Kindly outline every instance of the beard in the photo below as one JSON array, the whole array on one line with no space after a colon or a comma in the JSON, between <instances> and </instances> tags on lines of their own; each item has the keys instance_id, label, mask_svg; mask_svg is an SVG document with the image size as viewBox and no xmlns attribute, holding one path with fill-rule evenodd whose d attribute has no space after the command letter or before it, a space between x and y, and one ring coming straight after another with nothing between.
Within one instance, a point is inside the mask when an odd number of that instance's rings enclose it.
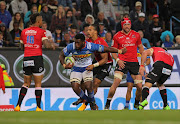
<instances>
[{"instance_id":1,"label":"beard","mask_svg":"<svg viewBox=\"0 0 180 124\"><path fill-rule=\"evenodd\" d=\"M122 30L126 33L129 33L130 32L130 28L126 28Z\"/></svg>"}]
</instances>

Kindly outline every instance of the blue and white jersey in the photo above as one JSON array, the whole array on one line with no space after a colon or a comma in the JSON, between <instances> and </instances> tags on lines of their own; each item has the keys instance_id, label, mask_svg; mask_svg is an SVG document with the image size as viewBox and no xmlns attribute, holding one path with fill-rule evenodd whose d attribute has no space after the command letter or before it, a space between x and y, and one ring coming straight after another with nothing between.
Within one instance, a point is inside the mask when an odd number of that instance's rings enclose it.
<instances>
[{"instance_id":1,"label":"blue and white jersey","mask_svg":"<svg viewBox=\"0 0 180 124\"><path fill-rule=\"evenodd\" d=\"M137 49L137 54L138 62L141 63L141 55L138 48ZM144 50L148 50L147 49L143 44ZM148 55L147 58L150 58Z\"/></svg>"},{"instance_id":2,"label":"blue and white jersey","mask_svg":"<svg viewBox=\"0 0 180 124\"><path fill-rule=\"evenodd\" d=\"M93 63L92 62L91 54L96 51L100 52L104 52L104 46L102 45L96 44L89 42L85 42L85 47L80 50L76 50L75 47L75 42L68 44L63 50L65 56L67 56L72 53L73 58L74 56L75 61L73 69L73 71L81 72L85 71L85 68Z\"/></svg>"}]
</instances>

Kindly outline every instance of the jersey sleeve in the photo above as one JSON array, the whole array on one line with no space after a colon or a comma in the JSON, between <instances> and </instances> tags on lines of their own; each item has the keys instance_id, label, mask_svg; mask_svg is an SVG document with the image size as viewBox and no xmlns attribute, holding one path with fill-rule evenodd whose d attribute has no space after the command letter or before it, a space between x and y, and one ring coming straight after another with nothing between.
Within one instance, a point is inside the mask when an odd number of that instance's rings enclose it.
<instances>
[{"instance_id":1,"label":"jersey sleeve","mask_svg":"<svg viewBox=\"0 0 180 124\"><path fill-rule=\"evenodd\" d=\"M73 48L73 43L69 44L63 49L63 51L65 56L67 56L72 52Z\"/></svg>"},{"instance_id":2,"label":"jersey sleeve","mask_svg":"<svg viewBox=\"0 0 180 124\"><path fill-rule=\"evenodd\" d=\"M48 39L46 36L46 31L44 30L42 30L42 41Z\"/></svg>"},{"instance_id":3,"label":"jersey sleeve","mask_svg":"<svg viewBox=\"0 0 180 124\"><path fill-rule=\"evenodd\" d=\"M23 41L24 31L22 31L21 34L20 39L20 43L24 44Z\"/></svg>"},{"instance_id":4,"label":"jersey sleeve","mask_svg":"<svg viewBox=\"0 0 180 124\"><path fill-rule=\"evenodd\" d=\"M103 45L91 43L91 51L93 52L97 51L100 52L104 52L104 46Z\"/></svg>"},{"instance_id":5,"label":"jersey sleeve","mask_svg":"<svg viewBox=\"0 0 180 124\"><path fill-rule=\"evenodd\" d=\"M112 47L118 48L118 40L117 42L116 37L113 37L112 43Z\"/></svg>"},{"instance_id":6,"label":"jersey sleeve","mask_svg":"<svg viewBox=\"0 0 180 124\"><path fill-rule=\"evenodd\" d=\"M139 33L137 35L137 46L141 44L142 44L141 39Z\"/></svg>"}]
</instances>

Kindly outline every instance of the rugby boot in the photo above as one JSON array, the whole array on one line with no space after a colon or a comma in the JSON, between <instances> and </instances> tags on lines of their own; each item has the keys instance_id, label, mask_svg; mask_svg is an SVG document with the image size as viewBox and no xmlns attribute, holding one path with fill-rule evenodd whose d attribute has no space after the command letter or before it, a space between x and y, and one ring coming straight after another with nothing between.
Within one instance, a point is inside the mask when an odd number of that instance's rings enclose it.
<instances>
[{"instance_id":1,"label":"rugby boot","mask_svg":"<svg viewBox=\"0 0 180 124\"><path fill-rule=\"evenodd\" d=\"M143 110L145 106L149 105L148 104L148 102L145 98L145 100L139 104L138 109L139 110Z\"/></svg>"},{"instance_id":2,"label":"rugby boot","mask_svg":"<svg viewBox=\"0 0 180 124\"><path fill-rule=\"evenodd\" d=\"M86 103L82 103L82 104L78 109L78 111L84 111L85 110L87 106Z\"/></svg>"},{"instance_id":3,"label":"rugby boot","mask_svg":"<svg viewBox=\"0 0 180 124\"><path fill-rule=\"evenodd\" d=\"M110 106L109 104L106 104L104 110L109 110Z\"/></svg>"},{"instance_id":4,"label":"rugby boot","mask_svg":"<svg viewBox=\"0 0 180 124\"><path fill-rule=\"evenodd\" d=\"M171 110L169 106L167 104L167 106L162 109L164 110Z\"/></svg>"},{"instance_id":5,"label":"rugby boot","mask_svg":"<svg viewBox=\"0 0 180 124\"><path fill-rule=\"evenodd\" d=\"M37 111L43 111L41 108L37 107L36 110Z\"/></svg>"},{"instance_id":6,"label":"rugby boot","mask_svg":"<svg viewBox=\"0 0 180 124\"><path fill-rule=\"evenodd\" d=\"M90 105L91 110L98 110L97 106L95 102L91 102Z\"/></svg>"},{"instance_id":7,"label":"rugby boot","mask_svg":"<svg viewBox=\"0 0 180 124\"><path fill-rule=\"evenodd\" d=\"M15 111L20 111L20 107L21 106L17 105L14 110Z\"/></svg>"},{"instance_id":8,"label":"rugby boot","mask_svg":"<svg viewBox=\"0 0 180 124\"><path fill-rule=\"evenodd\" d=\"M76 106L83 102L84 100L80 98L78 100L72 103L72 105L76 105Z\"/></svg>"}]
</instances>

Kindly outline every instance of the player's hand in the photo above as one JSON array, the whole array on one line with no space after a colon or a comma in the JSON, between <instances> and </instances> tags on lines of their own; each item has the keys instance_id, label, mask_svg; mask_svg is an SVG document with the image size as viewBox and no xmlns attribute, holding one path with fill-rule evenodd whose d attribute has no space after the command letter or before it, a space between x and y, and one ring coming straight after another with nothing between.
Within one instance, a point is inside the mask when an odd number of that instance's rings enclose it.
<instances>
[{"instance_id":1,"label":"player's hand","mask_svg":"<svg viewBox=\"0 0 180 124\"><path fill-rule=\"evenodd\" d=\"M127 48L125 47L121 49L122 53L123 54L127 52Z\"/></svg>"},{"instance_id":2,"label":"player's hand","mask_svg":"<svg viewBox=\"0 0 180 124\"><path fill-rule=\"evenodd\" d=\"M125 63L127 63L121 60L120 60L117 62L119 66L121 69L125 68Z\"/></svg>"},{"instance_id":3,"label":"player's hand","mask_svg":"<svg viewBox=\"0 0 180 124\"><path fill-rule=\"evenodd\" d=\"M67 63L69 64L65 64L64 68L67 69L71 69L74 65L75 64Z\"/></svg>"},{"instance_id":4,"label":"player's hand","mask_svg":"<svg viewBox=\"0 0 180 124\"><path fill-rule=\"evenodd\" d=\"M3 92L4 95L6 93L4 89Z\"/></svg>"},{"instance_id":5,"label":"player's hand","mask_svg":"<svg viewBox=\"0 0 180 124\"><path fill-rule=\"evenodd\" d=\"M91 71L92 71L94 67L93 63L92 65L89 65L86 69L86 70Z\"/></svg>"},{"instance_id":6,"label":"player's hand","mask_svg":"<svg viewBox=\"0 0 180 124\"><path fill-rule=\"evenodd\" d=\"M139 72L143 77L146 72L145 67L141 66L140 65Z\"/></svg>"}]
</instances>

